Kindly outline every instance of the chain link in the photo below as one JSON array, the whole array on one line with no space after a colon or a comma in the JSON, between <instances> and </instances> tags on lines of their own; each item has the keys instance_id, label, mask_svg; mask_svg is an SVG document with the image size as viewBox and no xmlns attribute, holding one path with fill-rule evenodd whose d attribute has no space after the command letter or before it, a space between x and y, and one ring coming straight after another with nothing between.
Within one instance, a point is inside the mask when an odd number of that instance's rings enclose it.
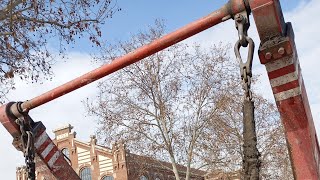
<instances>
[{"instance_id":1,"label":"chain link","mask_svg":"<svg viewBox=\"0 0 320 180\"><path fill-rule=\"evenodd\" d=\"M28 178L30 180L35 180L35 164L34 160L35 156L34 139L34 136L30 129L31 129L31 127L29 123L26 123L25 119L23 117L16 119L16 121L15 121L19 126L21 133L21 137L22 149L25 159L26 166Z\"/></svg>"},{"instance_id":2,"label":"chain link","mask_svg":"<svg viewBox=\"0 0 320 180\"><path fill-rule=\"evenodd\" d=\"M245 92L245 97L246 99L251 101L252 99L251 85L252 69L252 65L254 50L254 43L253 41L247 34L248 29L250 25L249 21L247 16L245 16L242 14L236 14L235 19L236 27L238 31L239 39L235 44L234 50L235 52L236 58L239 63L240 67L240 72L242 81L242 85ZM246 62L243 62L240 52L240 47L248 47L248 51L247 60Z\"/></svg>"}]
</instances>

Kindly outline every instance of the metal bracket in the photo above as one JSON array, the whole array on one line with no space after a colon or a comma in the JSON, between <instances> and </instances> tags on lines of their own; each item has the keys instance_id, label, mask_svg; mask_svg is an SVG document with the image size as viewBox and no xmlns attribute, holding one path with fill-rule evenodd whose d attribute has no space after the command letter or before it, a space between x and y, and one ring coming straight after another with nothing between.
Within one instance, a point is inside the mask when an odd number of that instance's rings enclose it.
<instances>
[{"instance_id":1,"label":"metal bracket","mask_svg":"<svg viewBox=\"0 0 320 180\"><path fill-rule=\"evenodd\" d=\"M248 35L248 30L250 26L250 23L248 13L245 11L242 12L237 14L236 14L234 18L236 27L237 31L238 29L238 34L241 46L243 47L247 47L248 43L247 39L246 38Z\"/></svg>"},{"instance_id":2,"label":"metal bracket","mask_svg":"<svg viewBox=\"0 0 320 180\"><path fill-rule=\"evenodd\" d=\"M269 62L274 61L281 58L285 56L291 55L293 54L294 38L294 34L293 29L291 23L286 23L286 31L285 36L278 36L270 38L270 40L266 41L262 44L261 43L258 51L259 57L259 58L262 64L265 64Z\"/></svg>"}]
</instances>

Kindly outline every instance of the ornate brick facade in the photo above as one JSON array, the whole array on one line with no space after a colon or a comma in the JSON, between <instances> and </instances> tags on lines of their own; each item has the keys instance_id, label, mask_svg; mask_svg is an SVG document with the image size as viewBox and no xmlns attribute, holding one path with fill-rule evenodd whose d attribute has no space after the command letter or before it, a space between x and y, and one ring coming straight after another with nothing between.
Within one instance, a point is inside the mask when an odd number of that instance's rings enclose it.
<instances>
[{"instance_id":1,"label":"ornate brick facade","mask_svg":"<svg viewBox=\"0 0 320 180\"><path fill-rule=\"evenodd\" d=\"M171 163L160 161L150 158L133 154L128 151L122 142L113 144L111 150L110 148L98 145L95 136L90 136L90 141L86 143L76 139L76 133L71 131L73 127L70 124L61 128L54 130L55 136L54 142L66 157L67 161L69 161L72 167L79 176L87 180L85 177L89 177L93 180L140 180L140 178L144 176L149 180L171 180L175 179L173 172L170 171ZM211 177L213 176L205 176L206 172L197 170L192 170L191 180L196 180L212 180L219 176ZM38 162L36 170L36 180L54 180L55 178L47 175L44 178L43 169L45 167ZM16 171L17 180L27 180L26 176L25 167L19 167ZM186 167L177 165L182 180L185 175Z\"/></svg>"}]
</instances>

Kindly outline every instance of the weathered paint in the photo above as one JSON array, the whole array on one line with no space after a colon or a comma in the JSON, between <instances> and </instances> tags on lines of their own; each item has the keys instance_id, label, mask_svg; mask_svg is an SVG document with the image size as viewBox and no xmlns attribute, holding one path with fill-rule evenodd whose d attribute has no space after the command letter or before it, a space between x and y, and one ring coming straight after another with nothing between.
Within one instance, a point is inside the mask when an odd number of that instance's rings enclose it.
<instances>
[{"instance_id":1,"label":"weathered paint","mask_svg":"<svg viewBox=\"0 0 320 180\"><path fill-rule=\"evenodd\" d=\"M192 36L209 28L233 17L234 15L244 11L246 8L245 4L243 0L231 0L221 8L198 20L187 25L152 42L139 48L134 51L127 54L114 60L110 63L102 66L83 75L58 87L32 99L21 104L23 110L27 111L37 107L48 102L86 85L110 74L151 55L162 50L183 40Z\"/></svg>"},{"instance_id":2,"label":"weathered paint","mask_svg":"<svg viewBox=\"0 0 320 180\"><path fill-rule=\"evenodd\" d=\"M20 130L18 126L14 121L15 120L14 116L10 113L10 108L14 103L15 102L10 102L10 103L0 106L0 121L2 124L6 129L12 136L14 139L18 139L20 136L21 135Z\"/></svg>"},{"instance_id":3,"label":"weathered paint","mask_svg":"<svg viewBox=\"0 0 320 180\"><path fill-rule=\"evenodd\" d=\"M35 135L35 144L36 152L39 157L42 161L47 167L49 171L48 173L50 173L58 179L80 180L79 176L76 173L73 169L65 159L63 155L59 150L45 131L45 128L41 122L37 122L33 130L33 132Z\"/></svg>"},{"instance_id":4,"label":"weathered paint","mask_svg":"<svg viewBox=\"0 0 320 180\"><path fill-rule=\"evenodd\" d=\"M294 34L290 23L285 23L283 17L279 1L277 0L250 0L250 5L257 27L261 42L259 50L259 56L261 63L265 65L273 92L285 131L290 157L295 179L302 180L318 180L320 175L319 164L319 147L314 125L304 84L300 68L298 57L294 40Z\"/></svg>"}]
</instances>

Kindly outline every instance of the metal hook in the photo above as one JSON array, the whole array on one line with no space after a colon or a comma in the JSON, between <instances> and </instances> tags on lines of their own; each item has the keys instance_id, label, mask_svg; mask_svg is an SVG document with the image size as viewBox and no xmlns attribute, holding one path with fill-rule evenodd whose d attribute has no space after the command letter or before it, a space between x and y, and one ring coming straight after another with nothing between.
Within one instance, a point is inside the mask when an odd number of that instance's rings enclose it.
<instances>
[{"instance_id":1,"label":"metal hook","mask_svg":"<svg viewBox=\"0 0 320 180\"><path fill-rule=\"evenodd\" d=\"M254 51L255 45L253 41L249 36L245 37L246 41L247 41L249 46L248 49L247 61L245 62L243 62L240 52L240 48L242 47L241 42L240 40L237 41L235 45L234 50L235 54L240 66L241 76L243 79L244 77L244 73L249 76L251 77L252 75L252 66Z\"/></svg>"}]
</instances>

